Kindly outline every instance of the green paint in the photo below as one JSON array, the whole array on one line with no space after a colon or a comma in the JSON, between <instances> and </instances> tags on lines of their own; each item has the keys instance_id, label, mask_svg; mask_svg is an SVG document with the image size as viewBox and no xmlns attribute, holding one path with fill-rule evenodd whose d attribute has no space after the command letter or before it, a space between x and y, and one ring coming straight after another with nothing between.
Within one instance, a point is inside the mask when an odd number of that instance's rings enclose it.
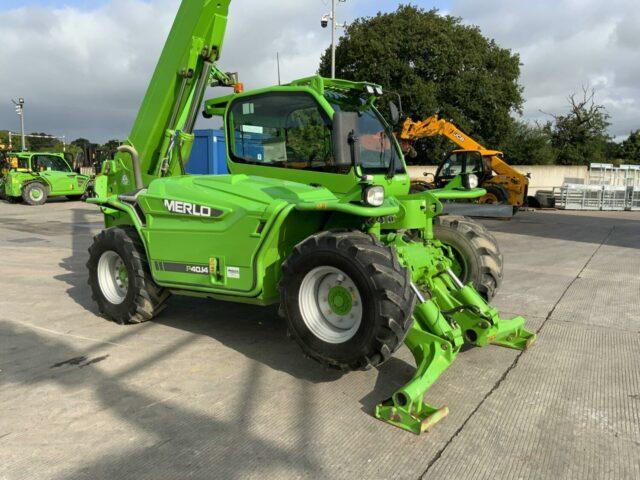
<instances>
[{"instance_id":1,"label":"green paint","mask_svg":"<svg viewBox=\"0 0 640 480\"><path fill-rule=\"evenodd\" d=\"M412 380L376 408L376 417L417 434L429 428L447 414L447 408L435 408L424 402L423 395L455 358L464 342L479 346L495 344L524 350L536 337L525 329L522 316L506 321L469 286L459 288L449 272L457 261L452 251L433 237L433 218L442 213L442 200L476 198L486 193L483 189L464 190L459 178L453 180L443 189L409 195L409 178L399 146L393 137L388 137L388 150L368 161L385 160L378 171L373 166L337 168L331 161L334 146L343 147L346 140L326 133L332 131L336 95L355 105L383 131L390 129L375 108L375 96L367 92L367 83L311 77L287 84L205 100L205 114L221 116L226 128L227 161L231 174L219 176L181 175L179 157L187 160L193 136L183 130L190 107L200 108L194 86L207 60L217 60L222 45L229 1L183 0L129 139L140 155L145 190L137 194L137 207L117 195L133 191L133 174L130 157L118 154L114 160L105 162L95 184L97 198L88 200L102 208L106 226L131 225L137 229L145 246L154 282L180 294L262 305L277 303L283 263L296 245L324 229L351 229L373 234L393 250L427 300L418 302L413 313L414 323L405 341L418 367ZM332 311L342 316L349 313L354 303L345 288L335 285L328 294ZM165 262L188 265L208 265L215 258L216 271L197 275L157 267ZM362 203L363 190L376 184L385 188L385 201L377 208ZM258 98L275 98L280 114L254 108ZM316 145L302 163L285 163L296 156L295 148L309 149L309 145ZM294 98L307 104L305 116L287 107ZM231 79L214 66L211 78L229 86ZM184 97L178 94L184 71L194 72L186 83ZM395 176L386 175L393 150L397 160ZM176 112L177 124L169 125L170 112ZM315 115L315 124L307 120L306 114ZM361 142L367 141L367 132L360 132ZM372 139L384 145L379 134ZM220 212L213 217L202 211ZM175 201L183 205L176 212ZM177 147L168 148L177 139ZM299 141L286 144L293 137Z\"/></svg>"},{"instance_id":2,"label":"green paint","mask_svg":"<svg viewBox=\"0 0 640 480\"><path fill-rule=\"evenodd\" d=\"M336 285L329 290L328 297L329 305L333 312L341 316L345 316L351 311L353 304L353 300L350 292L344 287L340 285Z\"/></svg>"},{"instance_id":3,"label":"green paint","mask_svg":"<svg viewBox=\"0 0 640 480\"><path fill-rule=\"evenodd\" d=\"M7 154L7 158L17 158L18 167L10 169L4 176L0 177L0 192L9 197L18 198L22 196L22 191L27 184L35 181L41 183L47 190L48 197L68 196L80 196L84 194L89 183L89 177L74 172L63 153L31 152L15 152ZM30 195L33 200L39 200L42 196L42 191L32 190Z\"/></svg>"}]
</instances>

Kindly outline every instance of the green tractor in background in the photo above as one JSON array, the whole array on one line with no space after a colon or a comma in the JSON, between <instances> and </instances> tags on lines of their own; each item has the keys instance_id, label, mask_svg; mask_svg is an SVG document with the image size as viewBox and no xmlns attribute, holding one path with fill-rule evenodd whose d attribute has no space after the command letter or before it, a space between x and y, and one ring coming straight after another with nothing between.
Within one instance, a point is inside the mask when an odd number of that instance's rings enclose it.
<instances>
[{"instance_id":1,"label":"green tractor in background","mask_svg":"<svg viewBox=\"0 0 640 480\"><path fill-rule=\"evenodd\" d=\"M464 344L482 346L493 344L524 350L536 337L525 329L522 316L505 321L469 281L463 281L455 269L469 277L487 274L485 267L469 272L467 256L435 236L443 199L477 198L485 193L473 175L461 175L443 188L412 195L403 156L389 125L374 106L382 93L380 85L310 77L285 85L244 92L234 75L223 73L213 63L220 55L230 1L183 1L128 141L113 160L105 161L95 183L95 197L87 200L101 207L107 228L94 238L87 264L92 295L103 315L123 325L151 320L165 308L171 293L261 305L278 304L291 336L308 356L326 366L343 370L366 369L384 364L404 342L413 353L418 367L413 379L376 407L375 417L415 433L423 432L448 413L446 408L435 408L424 402L423 394L453 361ZM193 139L193 129L207 85L235 87L235 93L205 102L204 117L220 116L225 122L229 175L214 176L184 174ZM482 259L493 240L487 235L466 244ZM462 236L476 237L472 228L450 227Z\"/></svg>"},{"instance_id":2,"label":"green tractor in background","mask_svg":"<svg viewBox=\"0 0 640 480\"><path fill-rule=\"evenodd\" d=\"M85 193L90 182L90 177L74 172L71 167L72 163L70 154L58 153L32 152L8 152L5 156L0 174L0 197L12 203L23 201L29 205L43 205L48 198L65 196L70 199L75 200L81 199Z\"/></svg>"}]
</instances>

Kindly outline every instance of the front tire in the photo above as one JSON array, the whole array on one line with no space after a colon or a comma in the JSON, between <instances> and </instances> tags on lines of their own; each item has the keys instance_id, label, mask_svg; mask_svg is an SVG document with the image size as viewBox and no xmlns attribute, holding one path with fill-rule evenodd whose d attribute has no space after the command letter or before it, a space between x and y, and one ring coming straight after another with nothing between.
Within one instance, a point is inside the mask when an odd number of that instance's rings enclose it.
<instances>
[{"instance_id":1,"label":"front tire","mask_svg":"<svg viewBox=\"0 0 640 480\"><path fill-rule=\"evenodd\" d=\"M486 189L487 194L480 198L479 202L481 203L498 205L499 204L509 204L509 194L506 188L501 185L481 185L481 189L482 188Z\"/></svg>"},{"instance_id":2,"label":"front tire","mask_svg":"<svg viewBox=\"0 0 640 480\"><path fill-rule=\"evenodd\" d=\"M92 292L92 298L96 302L101 313L111 320L121 324L134 324L150 320L159 314L166 306L166 302L170 294L167 290L157 285L152 279L144 247L136 230L131 227L113 227L103 231L94 237L94 241L89 250L90 257L87 266L89 273L88 283Z\"/></svg>"},{"instance_id":3,"label":"front tire","mask_svg":"<svg viewBox=\"0 0 640 480\"><path fill-rule=\"evenodd\" d=\"M22 198L27 205L37 206L42 205L46 202L48 195L48 188L43 184L39 182L33 182L24 186L22 190Z\"/></svg>"},{"instance_id":4,"label":"front tire","mask_svg":"<svg viewBox=\"0 0 640 480\"><path fill-rule=\"evenodd\" d=\"M313 235L296 246L282 267L283 275L280 285L280 313L286 319L290 334L306 355L327 366L344 370L366 369L382 364L399 348L412 325L412 315L415 299L408 270L401 266L392 248L383 246L375 237L356 231L329 231Z\"/></svg>"},{"instance_id":5,"label":"front tire","mask_svg":"<svg viewBox=\"0 0 640 480\"><path fill-rule=\"evenodd\" d=\"M454 270L464 284L472 282L474 287L487 301L491 301L501 284L503 277L503 257L499 249L497 241L484 226L468 217L449 215L435 217L434 222L434 237L452 249L454 257Z\"/></svg>"}]
</instances>

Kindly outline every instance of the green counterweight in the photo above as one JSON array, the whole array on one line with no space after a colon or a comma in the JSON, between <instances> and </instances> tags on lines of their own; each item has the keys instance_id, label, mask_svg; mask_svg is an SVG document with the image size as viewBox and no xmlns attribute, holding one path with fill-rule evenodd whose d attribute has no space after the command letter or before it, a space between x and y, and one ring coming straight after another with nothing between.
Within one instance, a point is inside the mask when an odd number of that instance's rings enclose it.
<instances>
[{"instance_id":1,"label":"green counterweight","mask_svg":"<svg viewBox=\"0 0 640 480\"><path fill-rule=\"evenodd\" d=\"M525 329L522 317L504 321L486 301L500 284L502 259L494 239L479 226L456 233L462 244L439 239L434 226L445 199L478 198L486 191L472 187L472 175L462 174L443 189L409 194L410 181L402 154L389 124L374 106L383 92L379 84L309 77L284 85L243 92L239 87L230 95L204 101L204 117L220 116L225 126L229 176L184 175L191 144L194 113L200 110L205 85L230 86L237 84L234 75L224 74L214 65L222 45L229 1L183 1L128 143L115 159L105 163L95 183L96 197L89 200L102 208L107 229L97 236L90 250L89 283L102 314L122 324L147 321L162 312L171 293L262 305L278 303L290 333L306 355L329 367L350 370L381 365L405 342L416 359L417 369L412 380L375 409L377 418L418 434L448 414L446 408L433 408L422 400L426 391L455 358L464 343L480 346L495 344L524 350L536 337ZM481 274L486 290L481 296L475 288ZM477 258L460 258L466 250Z\"/></svg>"}]
</instances>

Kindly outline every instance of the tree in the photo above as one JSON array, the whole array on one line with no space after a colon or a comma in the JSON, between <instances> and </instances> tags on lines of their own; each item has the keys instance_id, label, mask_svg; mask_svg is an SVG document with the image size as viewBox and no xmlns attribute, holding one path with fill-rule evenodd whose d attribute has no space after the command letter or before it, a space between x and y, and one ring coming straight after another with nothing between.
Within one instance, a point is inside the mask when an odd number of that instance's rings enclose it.
<instances>
[{"instance_id":1,"label":"tree","mask_svg":"<svg viewBox=\"0 0 640 480\"><path fill-rule=\"evenodd\" d=\"M595 91L583 88L582 97L578 98L575 93L569 96L569 112L563 115L551 115L554 122L548 122L545 127L551 138L552 145L557 151L557 163L564 165L588 164L594 162L603 162L608 160L607 156L610 140L607 129L610 124L608 120L610 116L606 113L605 106L595 103Z\"/></svg>"},{"instance_id":2,"label":"tree","mask_svg":"<svg viewBox=\"0 0 640 480\"><path fill-rule=\"evenodd\" d=\"M104 157L105 158L110 158L114 155L121 143L120 141L115 139L111 139L104 144L99 149Z\"/></svg>"},{"instance_id":3,"label":"tree","mask_svg":"<svg viewBox=\"0 0 640 480\"><path fill-rule=\"evenodd\" d=\"M618 157L623 163L632 164L640 164L640 129L630 133L627 139L622 142L618 149Z\"/></svg>"},{"instance_id":4,"label":"tree","mask_svg":"<svg viewBox=\"0 0 640 480\"><path fill-rule=\"evenodd\" d=\"M28 150L37 152L48 151L54 151L57 149L61 149L61 142L56 138L44 132L33 132L26 137L27 146ZM21 141L19 136L13 140L18 143Z\"/></svg>"},{"instance_id":5,"label":"tree","mask_svg":"<svg viewBox=\"0 0 640 480\"><path fill-rule=\"evenodd\" d=\"M83 138L79 138L74 140L71 142L71 145L78 147L81 149L85 149L89 147L92 143L92 142L87 139Z\"/></svg>"},{"instance_id":6,"label":"tree","mask_svg":"<svg viewBox=\"0 0 640 480\"><path fill-rule=\"evenodd\" d=\"M508 163L512 164L529 165L554 164L558 155L552 145L551 137L547 129L543 126L537 124L533 125L518 121L514 121L514 128L511 134L500 148L503 152Z\"/></svg>"},{"instance_id":7,"label":"tree","mask_svg":"<svg viewBox=\"0 0 640 480\"><path fill-rule=\"evenodd\" d=\"M348 26L337 47L336 76L351 80L365 80L378 83L388 90L400 93L406 115L422 118L437 112L443 117L453 120L462 130L488 145L498 145L504 142L515 126L510 114L520 112L523 103L522 90L518 83L520 69L519 56L497 45L495 41L485 38L477 27L463 25L460 18L439 15L437 10L426 10L410 5L400 5L395 12L357 19ZM441 139L428 139L417 148L437 158L449 145ZM331 56L328 49L322 57L319 72L325 76L329 76Z\"/></svg>"}]
</instances>

